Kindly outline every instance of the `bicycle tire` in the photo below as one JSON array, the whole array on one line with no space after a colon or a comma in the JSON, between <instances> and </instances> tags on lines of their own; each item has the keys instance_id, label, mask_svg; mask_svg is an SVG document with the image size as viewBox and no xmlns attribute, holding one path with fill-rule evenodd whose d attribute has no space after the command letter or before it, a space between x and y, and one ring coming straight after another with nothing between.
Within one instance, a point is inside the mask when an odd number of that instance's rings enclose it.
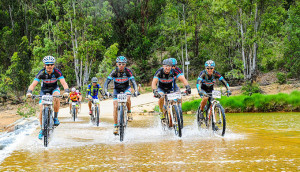
<instances>
[{"instance_id":1,"label":"bicycle tire","mask_svg":"<svg viewBox=\"0 0 300 172\"><path fill-rule=\"evenodd\" d=\"M47 107L45 107L42 113L43 132L43 138L44 146L47 147L49 143L50 131L49 133L50 126L49 128L50 122L49 118L50 116L50 109Z\"/></svg>"},{"instance_id":2,"label":"bicycle tire","mask_svg":"<svg viewBox=\"0 0 300 172\"><path fill-rule=\"evenodd\" d=\"M181 105L177 106L179 107L180 118L180 122L181 124L180 125L182 130L183 126L183 116L182 109Z\"/></svg>"},{"instance_id":3,"label":"bicycle tire","mask_svg":"<svg viewBox=\"0 0 300 172\"><path fill-rule=\"evenodd\" d=\"M215 119L216 119L216 124L213 120L212 123L212 130L218 135L223 136L225 135L226 127L226 120L225 111L223 107L219 104L216 104L214 108L214 114L212 114Z\"/></svg>"},{"instance_id":4,"label":"bicycle tire","mask_svg":"<svg viewBox=\"0 0 300 172\"><path fill-rule=\"evenodd\" d=\"M95 109L96 117L96 125L99 126L99 110L98 105Z\"/></svg>"},{"instance_id":5,"label":"bicycle tire","mask_svg":"<svg viewBox=\"0 0 300 172\"><path fill-rule=\"evenodd\" d=\"M72 115L74 122L76 119L76 109L74 105L72 105L72 114L74 115Z\"/></svg>"},{"instance_id":6,"label":"bicycle tire","mask_svg":"<svg viewBox=\"0 0 300 172\"><path fill-rule=\"evenodd\" d=\"M175 135L178 135L180 138L182 135L182 131L181 124L180 113L177 105L173 105L172 107L173 115L173 127L175 131Z\"/></svg>"},{"instance_id":7,"label":"bicycle tire","mask_svg":"<svg viewBox=\"0 0 300 172\"><path fill-rule=\"evenodd\" d=\"M124 113L123 106L120 106L119 109L119 117L120 117L119 122L119 126L120 138L121 143L122 142L124 138Z\"/></svg>"}]
</instances>

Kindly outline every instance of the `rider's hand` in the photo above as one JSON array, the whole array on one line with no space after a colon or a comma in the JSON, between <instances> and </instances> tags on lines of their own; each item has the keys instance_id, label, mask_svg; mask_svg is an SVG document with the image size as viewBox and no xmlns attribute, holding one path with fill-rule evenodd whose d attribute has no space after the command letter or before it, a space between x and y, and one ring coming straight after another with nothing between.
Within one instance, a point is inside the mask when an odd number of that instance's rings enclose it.
<instances>
[{"instance_id":1,"label":"rider's hand","mask_svg":"<svg viewBox=\"0 0 300 172\"><path fill-rule=\"evenodd\" d=\"M226 94L227 92L227 96L230 96L232 94L230 90L227 90Z\"/></svg>"},{"instance_id":2,"label":"rider's hand","mask_svg":"<svg viewBox=\"0 0 300 172\"><path fill-rule=\"evenodd\" d=\"M186 87L186 94L191 94L191 88L188 84Z\"/></svg>"},{"instance_id":3,"label":"rider's hand","mask_svg":"<svg viewBox=\"0 0 300 172\"><path fill-rule=\"evenodd\" d=\"M65 89L64 92L63 97L68 97L69 93L69 89Z\"/></svg>"},{"instance_id":4,"label":"rider's hand","mask_svg":"<svg viewBox=\"0 0 300 172\"><path fill-rule=\"evenodd\" d=\"M154 97L159 98L160 96L160 95L157 90L158 89L154 89L153 91L154 95Z\"/></svg>"},{"instance_id":5,"label":"rider's hand","mask_svg":"<svg viewBox=\"0 0 300 172\"><path fill-rule=\"evenodd\" d=\"M28 90L26 96L27 98L31 98L32 96L32 90Z\"/></svg>"},{"instance_id":6,"label":"rider's hand","mask_svg":"<svg viewBox=\"0 0 300 172\"><path fill-rule=\"evenodd\" d=\"M203 91L203 90L199 92L200 97L206 96L207 95L205 91Z\"/></svg>"}]
</instances>

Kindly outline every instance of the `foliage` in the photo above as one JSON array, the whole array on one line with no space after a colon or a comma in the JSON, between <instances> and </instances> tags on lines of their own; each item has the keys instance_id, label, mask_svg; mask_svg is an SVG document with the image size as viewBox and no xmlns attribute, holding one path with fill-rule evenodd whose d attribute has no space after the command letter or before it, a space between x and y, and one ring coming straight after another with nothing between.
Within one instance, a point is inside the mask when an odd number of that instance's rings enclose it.
<instances>
[{"instance_id":1,"label":"foliage","mask_svg":"<svg viewBox=\"0 0 300 172\"><path fill-rule=\"evenodd\" d=\"M244 95L250 95L256 93L260 93L262 92L258 84L256 83L252 83L249 81L247 82L245 82L241 89L242 90Z\"/></svg>"},{"instance_id":2,"label":"foliage","mask_svg":"<svg viewBox=\"0 0 300 172\"><path fill-rule=\"evenodd\" d=\"M278 83L281 84L282 84L286 83L287 75L285 73L279 72L277 74Z\"/></svg>"},{"instance_id":3,"label":"foliage","mask_svg":"<svg viewBox=\"0 0 300 172\"><path fill-rule=\"evenodd\" d=\"M221 105L225 108L233 112L262 112L285 111L300 111L300 91L293 91L292 93L288 94L281 93L274 95L265 95L257 93L250 96L245 95L233 96L229 97L223 96L220 100ZM196 111L199 106L201 99L197 99L199 100L188 101L190 102L184 102L182 105L182 109L184 112L189 111Z\"/></svg>"},{"instance_id":4,"label":"foliage","mask_svg":"<svg viewBox=\"0 0 300 172\"><path fill-rule=\"evenodd\" d=\"M26 118L30 117L31 116L35 115L36 111L36 109L28 104L27 104L23 105L24 106L18 108L17 113L17 114Z\"/></svg>"}]
</instances>

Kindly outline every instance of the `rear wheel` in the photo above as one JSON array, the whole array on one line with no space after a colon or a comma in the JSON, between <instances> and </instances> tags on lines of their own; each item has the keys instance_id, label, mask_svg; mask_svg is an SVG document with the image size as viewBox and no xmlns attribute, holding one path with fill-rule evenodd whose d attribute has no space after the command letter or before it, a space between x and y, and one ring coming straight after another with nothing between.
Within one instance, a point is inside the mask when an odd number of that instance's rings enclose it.
<instances>
[{"instance_id":1,"label":"rear wheel","mask_svg":"<svg viewBox=\"0 0 300 172\"><path fill-rule=\"evenodd\" d=\"M177 107L179 107L180 118L180 122L181 124L180 125L182 130L183 126L183 116L181 104Z\"/></svg>"},{"instance_id":2,"label":"rear wheel","mask_svg":"<svg viewBox=\"0 0 300 172\"><path fill-rule=\"evenodd\" d=\"M221 136L224 136L225 135L226 127L226 118L224 109L220 104L216 104L216 106L214 108L214 114L213 114L215 121L212 122L212 128L215 133Z\"/></svg>"},{"instance_id":3,"label":"rear wheel","mask_svg":"<svg viewBox=\"0 0 300 172\"><path fill-rule=\"evenodd\" d=\"M96 117L96 125L99 126L99 107L97 105L95 109Z\"/></svg>"},{"instance_id":4,"label":"rear wheel","mask_svg":"<svg viewBox=\"0 0 300 172\"><path fill-rule=\"evenodd\" d=\"M119 122L119 126L120 138L121 143L122 142L124 138L124 111L123 106L118 107L120 108L119 113L119 119L120 117Z\"/></svg>"},{"instance_id":5,"label":"rear wheel","mask_svg":"<svg viewBox=\"0 0 300 172\"><path fill-rule=\"evenodd\" d=\"M175 135L178 135L180 138L182 135L182 130L181 132L182 127L181 126L181 122L180 113L177 105L173 105L172 107L173 117L173 127L175 131Z\"/></svg>"},{"instance_id":6,"label":"rear wheel","mask_svg":"<svg viewBox=\"0 0 300 172\"><path fill-rule=\"evenodd\" d=\"M47 147L49 143L49 139L50 135L49 136L50 126L49 128L50 122L50 109L47 107L45 107L42 114L42 118L43 130L44 146Z\"/></svg>"}]
</instances>

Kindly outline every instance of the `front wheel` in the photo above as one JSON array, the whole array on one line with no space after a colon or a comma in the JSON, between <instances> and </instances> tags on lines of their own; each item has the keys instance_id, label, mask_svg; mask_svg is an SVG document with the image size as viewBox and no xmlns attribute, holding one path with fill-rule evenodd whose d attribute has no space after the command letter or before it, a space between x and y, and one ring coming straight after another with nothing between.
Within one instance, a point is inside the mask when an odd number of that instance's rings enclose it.
<instances>
[{"instance_id":1,"label":"front wheel","mask_svg":"<svg viewBox=\"0 0 300 172\"><path fill-rule=\"evenodd\" d=\"M214 108L213 120L214 119L212 122L212 128L215 133L221 136L224 136L225 135L226 127L226 120L225 111L223 107L219 104L216 104L216 106Z\"/></svg>"},{"instance_id":2,"label":"front wheel","mask_svg":"<svg viewBox=\"0 0 300 172\"><path fill-rule=\"evenodd\" d=\"M119 127L120 137L120 141L122 142L124 138L124 131L125 127L124 124L125 126L124 115L124 111L123 106L120 106L119 109Z\"/></svg>"},{"instance_id":3,"label":"front wheel","mask_svg":"<svg viewBox=\"0 0 300 172\"><path fill-rule=\"evenodd\" d=\"M180 113L177 105L173 105L172 107L173 119L173 126L175 131L175 135L178 135L180 138L182 135L182 131L181 122Z\"/></svg>"},{"instance_id":4,"label":"front wheel","mask_svg":"<svg viewBox=\"0 0 300 172\"><path fill-rule=\"evenodd\" d=\"M99 108L100 107L96 106L95 111L96 115L95 113L96 117L96 125L99 126L99 114L100 116L99 112Z\"/></svg>"},{"instance_id":5,"label":"front wheel","mask_svg":"<svg viewBox=\"0 0 300 172\"><path fill-rule=\"evenodd\" d=\"M74 122L76 119L76 109L74 105L72 107L72 115Z\"/></svg>"},{"instance_id":6,"label":"front wheel","mask_svg":"<svg viewBox=\"0 0 300 172\"><path fill-rule=\"evenodd\" d=\"M48 107L45 107L43 110L42 114L42 118L43 132L44 146L47 147L49 143L50 135L50 117L49 119L51 111Z\"/></svg>"}]
</instances>

